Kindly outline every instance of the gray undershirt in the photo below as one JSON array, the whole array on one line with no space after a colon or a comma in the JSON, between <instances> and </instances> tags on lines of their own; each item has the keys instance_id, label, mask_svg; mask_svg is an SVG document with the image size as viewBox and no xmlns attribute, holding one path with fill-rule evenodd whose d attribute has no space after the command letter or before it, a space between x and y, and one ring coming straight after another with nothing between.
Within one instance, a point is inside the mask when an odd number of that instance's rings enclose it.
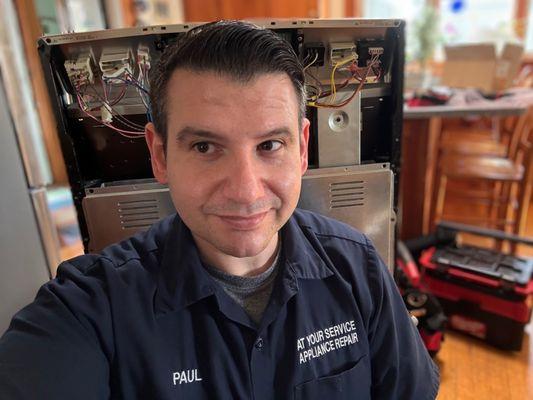
<instances>
[{"instance_id":1,"label":"gray undershirt","mask_svg":"<svg viewBox=\"0 0 533 400\"><path fill-rule=\"evenodd\" d=\"M278 271L280 250L278 247L278 251L274 261L268 269L259 275L248 277L232 275L224 272L214 267L206 265L206 269L213 279L220 284L226 293L242 307L256 325L259 325L263 314L271 295L275 278Z\"/></svg>"}]
</instances>

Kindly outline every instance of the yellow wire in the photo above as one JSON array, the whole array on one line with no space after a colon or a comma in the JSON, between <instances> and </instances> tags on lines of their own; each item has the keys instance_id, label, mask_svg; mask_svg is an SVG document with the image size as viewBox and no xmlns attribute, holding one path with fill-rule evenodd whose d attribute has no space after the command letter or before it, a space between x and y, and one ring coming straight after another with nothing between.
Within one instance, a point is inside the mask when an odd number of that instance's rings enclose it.
<instances>
[{"instance_id":1,"label":"yellow wire","mask_svg":"<svg viewBox=\"0 0 533 400\"><path fill-rule=\"evenodd\" d=\"M333 98L335 98L336 89L334 81L334 74L337 68L351 61L355 61L355 56L350 58L342 61L335 64L331 75L331 79L332 85L331 89ZM318 108L330 108L329 105L323 104L318 104L317 101L319 99L311 99L311 101L307 102L307 106ZM375 56L371 58L368 68L371 68L373 64L377 62L380 56ZM369 70L368 69L365 75L365 81L368 74ZM361 85L364 84L364 81L359 84ZM328 104L332 104L331 100Z\"/></svg>"},{"instance_id":2,"label":"yellow wire","mask_svg":"<svg viewBox=\"0 0 533 400\"><path fill-rule=\"evenodd\" d=\"M332 70L330 79L331 89L331 97L329 103L329 104L333 104L336 98L336 86L334 77L336 72L337 68L349 63L353 61L355 61L355 56L352 56L344 60L337 62Z\"/></svg>"},{"instance_id":3,"label":"yellow wire","mask_svg":"<svg viewBox=\"0 0 533 400\"><path fill-rule=\"evenodd\" d=\"M333 104L334 101L336 97L336 87L334 79L334 76L339 63L336 63L333 68L331 73L330 80L330 86L331 92L329 104Z\"/></svg>"}]
</instances>

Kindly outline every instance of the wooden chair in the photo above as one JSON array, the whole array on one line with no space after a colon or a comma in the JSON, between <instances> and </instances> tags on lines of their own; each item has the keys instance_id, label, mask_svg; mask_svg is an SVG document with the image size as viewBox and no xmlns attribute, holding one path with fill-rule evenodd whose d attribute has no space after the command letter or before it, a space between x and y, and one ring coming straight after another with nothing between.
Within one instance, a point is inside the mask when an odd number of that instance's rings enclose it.
<instances>
[{"instance_id":1,"label":"wooden chair","mask_svg":"<svg viewBox=\"0 0 533 400\"><path fill-rule=\"evenodd\" d=\"M446 216L447 220L454 219L476 224L485 225L517 234L521 234L525 226L530 198L533 178L532 121L531 110L520 117L508 147L508 157L499 157L483 155L468 155L457 153L444 154L440 160L437 171L434 222L443 219L444 207L450 181L462 181L474 185L481 182L487 183L492 189L492 195L490 199L489 215L485 218L479 219L462 216ZM475 196L461 196L465 201L480 200Z\"/></svg>"},{"instance_id":2,"label":"wooden chair","mask_svg":"<svg viewBox=\"0 0 533 400\"><path fill-rule=\"evenodd\" d=\"M511 144L517 141L516 134L522 129L519 125L524 123L522 118L515 116L511 116L501 120L497 119L493 119L490 126L462 126L457 124L443 127L439 140L439 152L441 155L446 154L481 155L499 157L510 157L511 151Z\"/></svg>"},{"instance_id":3,"label":"wooden chair","mask_svg":"<svg viewBox=\"0 0 533 400\"><path fill-rule=\"evenodd\" d=\"M430 231L434 229L438 216L439 183L442 172L457 160L464 159L472 160L472 157L490 157L515 159L519 140L524 131L529 116L527 112L521 115L505 118L501 125L502 129L501 134L505 136L505 140L493 140L489 131L470 130L459 134L457 130L453 130L453 134L449 131L443 130L439 136L437 156L433 169L434 173L432 194L430 202ZM471 179L468 186L464 184L459 195L471 201L475 199L479 203L489 204L491 216L501 200L502 184L494 184L489 180L475 180ZM474 219L470 222L480 222ZM486 220L482 217L481 221Z\"/></svg>"}]
</instances>

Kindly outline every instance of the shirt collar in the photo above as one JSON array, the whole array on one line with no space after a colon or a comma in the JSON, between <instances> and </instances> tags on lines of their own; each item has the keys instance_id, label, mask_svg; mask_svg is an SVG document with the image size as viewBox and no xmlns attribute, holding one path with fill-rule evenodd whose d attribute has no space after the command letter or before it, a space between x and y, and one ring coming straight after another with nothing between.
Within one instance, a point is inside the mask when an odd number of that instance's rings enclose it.
<instances>
[{"instance_id":1,"label":"shirt collar","mask_svg":"<svg viewBox=\"0 0 533 400\"><path fill-rule=\"evenodd\" d=\"M303 279L322 279L333 275L332 270L327 266L326 262L330 262L315 234L310 228L299 223L297 218L293 215L281 230L282 238L282 248L286 262L291 268L296 278Z\"/></svg>"},{"instance_id":2,"label":"shirt collar","mask_svg":"<svg viewBox=\"0 0 533 400\"><path fill-rule=\"evenodd\" d=\"M167 235L164 245L154 302L156 313L165 313L184 308L200 300L215 294L217 287L203 266L195 243L190 231L176 214ZM295 217L291 217L281 230L282 244L282 258L285 262L280 266L291 277L301 279L322 279L332 275L332 271L326 264L327 257L313 232L307 227L299 224Z\"/></svg>"},{"instance_id":3,"label":"shirt collar","mask_svg":"<svg viewBox=\"0 0 533 400\"><path fill-rule=\"evenodd\" d=\"M164 313L187 307L189 305L214 294L216 290L214 283L203 267L198 251L190 231L177 215L176 215L165 240L158 279L158 285L155 297L155 311Z\"/></svg>"}]
</instances>

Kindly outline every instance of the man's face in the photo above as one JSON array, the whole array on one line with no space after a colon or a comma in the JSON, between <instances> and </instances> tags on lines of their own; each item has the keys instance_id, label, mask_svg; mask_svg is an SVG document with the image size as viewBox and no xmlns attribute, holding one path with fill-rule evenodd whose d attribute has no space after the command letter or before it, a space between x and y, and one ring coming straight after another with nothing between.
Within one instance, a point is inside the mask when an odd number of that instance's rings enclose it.
<instances>
[{"instance_id":1,"label":"man's face","mask_svg":"<svg viewBox=\"0 0 533 400\"><path fill-rule=\"evenodd\" d=\"M154 131L153 125L148 124L146 134L151 154L154 173L159 182L168 184L173 202L179 215L191 231L199 247L235 257L255 257L277 238L277 233L295 209L301 189L301 178L307 168L307 148L309 133L309 121L305 119L299 132L297 96L291 82L286 74L261 74L248 83L240 83L229 77L209 72L196 73L186 70L176 70L168 83L167 115L168 129L167 150L165 155L161 138Z\"/></svg>"}]
</instances>

